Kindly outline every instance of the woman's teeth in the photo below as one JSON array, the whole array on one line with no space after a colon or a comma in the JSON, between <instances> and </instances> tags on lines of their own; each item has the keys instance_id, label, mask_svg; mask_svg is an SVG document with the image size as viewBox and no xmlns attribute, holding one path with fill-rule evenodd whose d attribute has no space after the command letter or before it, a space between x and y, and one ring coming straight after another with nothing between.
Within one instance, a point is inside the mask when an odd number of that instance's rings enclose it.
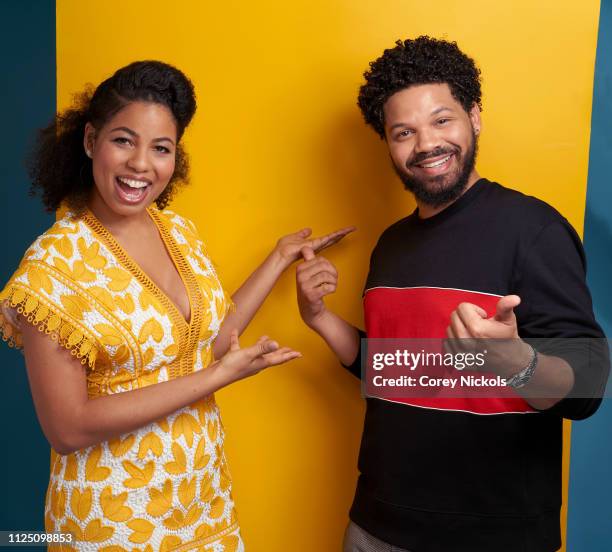
<instances>
[{"instance_id":1,"label":"woman's teeth","mask_svg":"<svg viewBox=\"0 0 612 552\"><path fill-rule=\"evenodd\" d=\"M117 179L122 183L130 187L130 188L134 188L138 189L146 187L149 183L145 181L129 179L125 178L118 177Z\"/></svg>"},{"instance_id":2,"label":"woman's teeth","mask_svg":"<svg viewBox=\"0 0 612 552\"><path fill-rule=\"evenodd\" d=\"M117 186L119 197L122 201L132 205L136 205L146 198L148 193L148 189L151 185L151 181L133 179L125 177L116 177Z\"/></svg>"},{"instance_id":3,"label":"woman's teeth","mask_svg":"<svg viewBox=\"0 0 612 552\"><path fill-rule=\"evenodd\" d=\"M419 166L423 167L424 168L432 168L437 167L445 163L450 159L451 155L448 155L448 156L435 162L434 162L427 164L420 164Z\"/></svg>"}]
</instances>

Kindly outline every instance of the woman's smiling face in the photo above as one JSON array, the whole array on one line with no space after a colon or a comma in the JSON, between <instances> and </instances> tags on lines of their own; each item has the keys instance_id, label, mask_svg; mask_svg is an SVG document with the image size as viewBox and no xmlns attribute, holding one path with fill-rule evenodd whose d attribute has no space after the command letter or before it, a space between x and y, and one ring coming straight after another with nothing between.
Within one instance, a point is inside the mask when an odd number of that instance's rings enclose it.
<instances>
[{"instance_id":1,"label":"woman's smiling face","mask_svg":"<svg viewBox=\"0 0 612 552\"><path fill-rule=\"evenodd\" d=\"M141 213L158 198L168 184L174 173L176 156L177 126L171 111L165 105L149 102L136 101L127 105L114 115L102 128L97 130L90 124L86 126L84 139L85 147L92 159L92 168L95 185L89 203L91 208L109 210L116 215L129 216Z\"/></svg>"}]
</instances>

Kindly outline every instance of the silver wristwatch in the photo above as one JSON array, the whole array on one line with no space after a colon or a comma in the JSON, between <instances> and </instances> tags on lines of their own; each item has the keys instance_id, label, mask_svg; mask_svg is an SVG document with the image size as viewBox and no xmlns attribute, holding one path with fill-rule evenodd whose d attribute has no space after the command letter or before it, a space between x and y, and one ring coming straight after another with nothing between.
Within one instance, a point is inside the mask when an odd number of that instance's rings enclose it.
<instances>
[{"instance_id":1,"label":"silver wristwatch","mask_svg":"<svg viewBox=\"0 0 612 552\"><path fill-rule=\"evenodd\" d=\"M533 375L537 366L538 358L537 352L532 346L528 344L531 350L532 354L531 360L526 367L512 377L506 379L506 385L513 388L518 389L523 387L529 382Z\"/></svg>"}]
</instances>

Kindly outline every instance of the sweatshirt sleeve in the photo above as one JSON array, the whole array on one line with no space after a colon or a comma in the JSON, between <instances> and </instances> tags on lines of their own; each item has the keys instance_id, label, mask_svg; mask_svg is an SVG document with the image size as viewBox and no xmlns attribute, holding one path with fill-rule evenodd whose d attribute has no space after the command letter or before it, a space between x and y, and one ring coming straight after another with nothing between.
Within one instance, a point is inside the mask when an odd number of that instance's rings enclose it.
<instances>
[{"instance_id":1,"label":"sweatshirt sleeve","mask_svg":"<svg viewBox=\"0 0 612 552\"><path fill-rule=\"evenodd\" d=\"M519 268L516 273L513 288L523 301L516 311L520 337L527 340L534 339L533 344L539 352L562 358L568 362L574 372L575 382L568 396L549 409L548 413L575 420L587 418L595 412L601 403L610 369L609 350L603 332L594 317L591 296L586 284L586 265L584 251L578 235L564 218L549 223L541 229L528 248L523 258L519 260Z\"/></svg>"},{"instance_id":2,"label":"sweatshirt sleeve","mask_svg":"<svg viewBox=\"0 0 612 552\"><path fill-rule=\"evenodd\" d=\"M362 355L362 344L361 340L366 339L367 335L363 330L359 329L358 330L360 338L360 344L357 355L354 361L349 365L342 364L342 366L348 370L352 374L357 378L361 379L362 375L361 365Z\"/></svg>"}]
</instances>

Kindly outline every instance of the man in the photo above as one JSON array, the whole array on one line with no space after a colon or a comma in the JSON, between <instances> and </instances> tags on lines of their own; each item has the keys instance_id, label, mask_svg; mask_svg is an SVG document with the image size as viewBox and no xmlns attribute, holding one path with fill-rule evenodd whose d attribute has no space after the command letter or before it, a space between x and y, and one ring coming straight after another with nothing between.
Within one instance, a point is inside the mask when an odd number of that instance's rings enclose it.
<instances>
[{"instance_id":1,"label":"man","mask_svg":"<svg viewBox=\"0 0 612 552\"><path fill-rule=\"evenodd\" d=\"M432 397L384 400L368 398L359 463L360 475L344 544L346 552L406 550L413 552L552 552L560 548L562 418L580 419L594 414L609 371L605 349L598 352L602 362L588 364L562 339L552 355L537 351L522 338L600 338L604 337L593 316L590 295L585 283L584 255L578 236L566 220L549 205L480 177L475 168L481 105L480 74L472 59L461 52L455 43L423 37L400 42L371 64L357 100L366 122L385 140L397 174L416 199L417 210L385 230L373 252L364 295L367 338L505 338L514 340L495 369L514 388L512 397ZM326 308L322 298L336 290L337 274L332 264L305 247L297 275L299 308L305 323L322 336L344 365L359 378L361 370L360 331Z\"/></svg>"}]
</instances>

